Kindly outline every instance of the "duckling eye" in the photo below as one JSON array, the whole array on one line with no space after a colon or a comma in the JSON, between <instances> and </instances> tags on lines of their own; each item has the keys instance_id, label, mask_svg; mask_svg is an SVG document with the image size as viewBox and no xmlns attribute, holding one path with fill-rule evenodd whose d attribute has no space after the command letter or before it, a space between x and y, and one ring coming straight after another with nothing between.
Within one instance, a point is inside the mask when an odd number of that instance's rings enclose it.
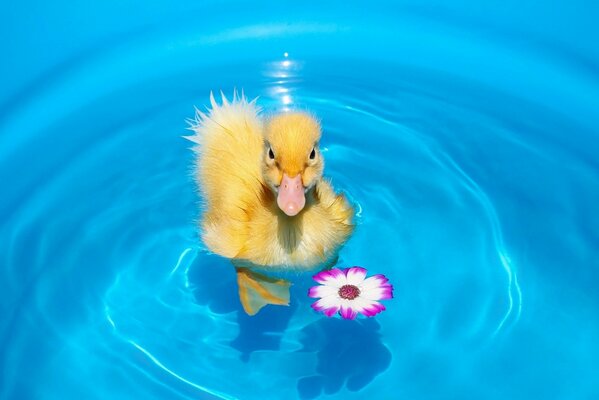
<instances>
[{"instance_id":1,"label":"duckling eye","mask_svg":"<svg viewBox=\"0 0 599 400\"><path fill-rule=\"evenodd\" d=\"M310 159L313 160L315 159L315 154L316 156L315 149L316 148L313 148L309 156Z\"/></svg>"},{"instance_id":2,"label":"duckling eye","mask_svg":"<svg viewBox=\"0 0 599 400\"><path fill-rule=\"evenodd\" d=\"M273 153L272 148L269 148L268 155L269 159L274 160L275 158L274 151Z\"/></svg>"}]
</instances>

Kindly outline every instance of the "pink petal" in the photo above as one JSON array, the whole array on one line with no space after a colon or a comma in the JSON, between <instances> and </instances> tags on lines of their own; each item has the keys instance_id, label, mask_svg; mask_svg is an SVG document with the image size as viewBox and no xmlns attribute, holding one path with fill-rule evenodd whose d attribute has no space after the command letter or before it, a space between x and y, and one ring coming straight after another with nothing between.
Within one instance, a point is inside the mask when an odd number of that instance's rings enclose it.
<instances>
[{"instance_id":1,"label":"pink petal","mask_svg":"<svg viewBox=\"0 0 599 400\"><path fill-rule=\"evenodd\" d=\"M330 286L338 288L346 284L346 277L344 273L339 269L335 268L330 270L324 270L313 276L313 279L319 283Z\"/></svg>"},{"instance_id":2,"label":"pink petal","mask_svg":"<svg viewBox=\"0 0 599 400\"><path fill-rule=\"evenodd\" d=\"M345 274L347 278L347 284L358 286L362 284L367 272L365 268L359 267L355 266L357 267L352 267L345 270Z\"/></svg>"},{"instance_id":3,"label":"pink petal","mask_svg":"<svg viewBox=\"0 0 599 400\"><path fill-rule=\"evenodd\" d=\"M344 304L342 304L341 307L340 314L344 319L348 319L352 320L356 318L358 311L352 307Z\"/></svg>"},{"instance_id":4,"label":"pink petal","mask_svg":"<svg viewBox=\"0 0 599 400\"><path fill-rule=\"evenodd\" d=\"M334 296L328 296L317 301L310 306L316 311L323 312L326 316L331 317L339 310L340 306L338 299Z\"/></svg>"},{"instance_id":5,"label":"pink petal","mask_svg":"<svg viewBox=\"0 0 599 400\"><path fill-rule=\"evenodd\" d=\"M320 286L315 286L310 288L308 292L308 296L312 298L323 298L332 295L336 294L338 291L338 289L334 287L330 286L322 285L318 285Z\"/></svg>"},{"instance_id":6,"label":"pink petal","mask_svg":"<svg viewBox=\"0 0 599 400\"><path fill-rule=\"evenodd\" d=\"M374 301L372 301L372 302L363 308L362 312L365 316L370 317L371 317L385 310L386 310L385 306L378 302Z\"/></svg>"},{"instance_id":7,"label":"pink petal","mask_svg":"<svg viewBox=\"0 0 599 400\"><path fill-rule=\"evenodd\" d=\"M366 291L372 288L381 287L392 287L388 282L388 280L384 275L380 274L376 274L364 280L359 287L361 291Z\"/></svg>"},{"instance_id":8,"label":"pink petal","mask_svg":"<svg viewBox=\"0 0 599 400\"><path fill-rule=\"evenodd\" d=\"M360 293L360 297L369 300L384 300L393 298L393 289L391 285L387 285L389 286L377 287L371 288L366 290L362 289Z\"/></svg>"},{"instance_id":9,"label":"pink petal","mask_svg":"<svg viewBox=\"0 0 599 400\"><path fill-rule=\"evenodd\" d=\"M330 308L326 309L322 312L328 317L331 317L337 313L339 311L339 307L332 307Z\"/></svg>"}]
</instances>

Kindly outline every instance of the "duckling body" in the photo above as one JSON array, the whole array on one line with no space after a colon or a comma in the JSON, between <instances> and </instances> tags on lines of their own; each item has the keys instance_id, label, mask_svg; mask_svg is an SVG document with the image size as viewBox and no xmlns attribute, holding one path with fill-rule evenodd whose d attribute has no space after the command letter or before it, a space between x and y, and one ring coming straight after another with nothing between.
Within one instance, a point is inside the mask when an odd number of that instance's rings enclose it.
<instances>
[{"instance_id":1,"label":"duckling body","mask_svg":"<svg viewBox=\"0 0 599 400\"><path fill-rule=\"evenodd\" d=\"M198 112L192 128L196 134L189 138L197 144L196 180L204 202L204 213L201 220L201 239L211 251L232 260L237 267L260 268L264 270L304 270L331 263L336 257L340 248L352 233L354 211L344 195L336 193L330 183L322 177L324 161L318 149L320 126L311 115L304 113L286 113L263 119L254 101L248 102L243 96L230 102L223 96L222 104L218 105L211 94L211 109L208 114Z\"/></svg>"}]
</instances>

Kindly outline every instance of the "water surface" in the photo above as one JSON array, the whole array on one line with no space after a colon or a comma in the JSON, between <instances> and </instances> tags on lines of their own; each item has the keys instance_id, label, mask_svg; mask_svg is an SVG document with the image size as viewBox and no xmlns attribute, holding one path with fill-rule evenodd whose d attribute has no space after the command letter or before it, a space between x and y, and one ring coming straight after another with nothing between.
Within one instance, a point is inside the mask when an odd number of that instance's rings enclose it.
<instances>
[{"instance_id":1,"label":"water surface","mask_svg":"<svg viewBox=\"0 0 599 400\"><path fill-rule=\"evenodd\" d=\"M452 6L404 2L354 9L340 2L314 7L292 4L228 4L183 2L169 7L159 3L132 1L118 4L78 5L63 3L14 5L1 16L5 60L0 80L0 178L4 187L0 201L0 314L0 398L289 399L448 399L589 399L599 396L599 294L599 209L599 140L599 66L597 6L576 2L548 6L508 2L486 7L475 2ZM306 293L311 276L297 276L290 307L269 307L252 319L242 313L236 295L235 273L227 261L208 253L198 239L199 204L191 173L193 158L184 120L209 103L209 92L222 90L230 96L236 88L259 100L266 114L290 109L311 110L322 119L327 176L356 203L358 228L341 253L340 266L360 265L390 277L397 296L377 318L352 321L325 318L311 311Z\"/></svg>"}]
</instances>

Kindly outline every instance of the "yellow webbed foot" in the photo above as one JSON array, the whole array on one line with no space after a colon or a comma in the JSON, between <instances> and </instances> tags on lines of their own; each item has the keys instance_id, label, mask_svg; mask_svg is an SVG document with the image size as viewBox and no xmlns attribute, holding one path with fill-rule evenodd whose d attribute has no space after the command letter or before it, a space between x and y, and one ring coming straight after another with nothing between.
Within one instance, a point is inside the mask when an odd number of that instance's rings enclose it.
<instances>
[{"instance_id":1,"label":"yellow webbed foot","mask_svg":"<svg viewBox=\"0 0 599 400\"><path fill-rule=\"evenodd\" d=\"M280 305L288 305L290 297L289 287L292 285L289 281L282 279L277 279L255 272L243 267L236 267L239 292L239 297L245 312L249 315L255 315L260 309L269 304Z\"/></svg>"}]
</instances>

